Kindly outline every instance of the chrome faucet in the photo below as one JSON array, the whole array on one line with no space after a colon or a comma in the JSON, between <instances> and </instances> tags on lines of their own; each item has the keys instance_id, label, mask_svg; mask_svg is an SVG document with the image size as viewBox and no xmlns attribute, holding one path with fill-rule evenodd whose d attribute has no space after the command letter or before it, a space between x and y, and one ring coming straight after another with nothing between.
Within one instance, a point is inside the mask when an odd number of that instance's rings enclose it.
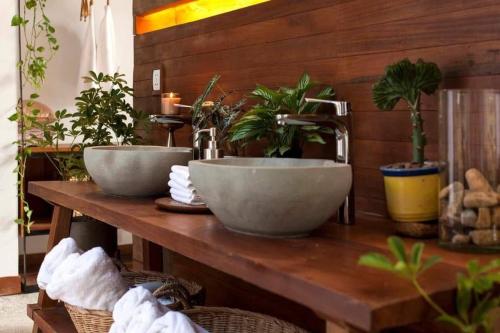
<instances>
[{"instance_id":1,"label":"chrome faucet","mask_svg":"<svg viewBox=\"0 0 500 333\"><path fill-rule=\"evenodd\" d=\"M335 110L335 114L278 114L276 117L279 126L288 125L295 125L300 126L313 125L319 123L329 123L335 132L336 148L336 154L335 161L338 163L352 164L352 115L350 103L345 101L337 101L309 98L305 98L305 102L310 103L321 103L334 105ZM349 193L337 213L337 223L349 225L354 223L354 185L352 185Z\"/></svg>"}]
</instances>

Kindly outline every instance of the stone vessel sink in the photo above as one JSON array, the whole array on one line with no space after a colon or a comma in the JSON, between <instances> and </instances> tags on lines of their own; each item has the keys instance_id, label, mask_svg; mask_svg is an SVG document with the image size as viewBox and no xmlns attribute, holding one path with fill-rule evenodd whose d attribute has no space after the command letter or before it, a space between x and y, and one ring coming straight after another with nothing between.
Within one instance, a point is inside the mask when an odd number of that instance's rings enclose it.
<instances>
[{"instance_id":1,"label":"stone vessel sink","mask_svg":"<svg viewBox=\"0 0 500 333\"><path fill-rule=\"evenodd\" d=\"M208 206L226 228L237 232L268 237L296 237L305 236L328 220L343 202L350 189L352 181L352 173L350 165L340 164L329 160L309 159L245 158L189 161L190 174L194 186Z\"/></svg>"},{"instance_id":2,"label":"stone vessel sink","mask_svg":"<svg viewBox=\"0 0 500 333\"><path fill-rule=\"evenodd\" d=\"M85 166L90 175L95 182L105 193L113 195L137 197L158 195L166 193L168 189L168 184L170 170L173 165L187 165L188 161L192 159L192 148L152 146L100 146L98 147L88 147L84 149L84 158Z\"/></svg>"}]
</instances>

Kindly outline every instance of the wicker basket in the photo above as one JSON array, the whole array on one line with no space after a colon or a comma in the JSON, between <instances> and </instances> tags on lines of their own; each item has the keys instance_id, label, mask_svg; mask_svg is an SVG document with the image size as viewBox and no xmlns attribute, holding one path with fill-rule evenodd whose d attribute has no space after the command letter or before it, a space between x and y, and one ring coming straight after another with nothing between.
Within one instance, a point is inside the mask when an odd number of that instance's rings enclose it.
<instances>
[{"instance_id":1,"label":"wicker basket","mask_svg":"<svg viewBox=\"0 0 500 333\"><path fill-rule=\"evenodd\" d=\"M196 307L196 308L183 311L190 319L211 333L306 333L308 332L294 325L270 316L260 314L236 309L217 307Z\"/></svg>"},{"instance_id":2,"label":"wicker basket","mask_svg":"<svg viewBox=\"0 0 500 333\"><path fill-rule=\"evenodd\" d=\"M174 303L168 307L174 310L179 310L184 308L188 308L192 305L199 305L204 303L204 289L198 284L164 274L155 272L131 272L127 271L121 273L126 282L131 286L147 282L161 281L165 284L152 294L157 297L168 295L176 299ZM108 311L98 310L90 310L75 306L66 303L65 306L69 314L78 333L108 333L113 322L112 313Z\"/></svg>"}]
</instances>

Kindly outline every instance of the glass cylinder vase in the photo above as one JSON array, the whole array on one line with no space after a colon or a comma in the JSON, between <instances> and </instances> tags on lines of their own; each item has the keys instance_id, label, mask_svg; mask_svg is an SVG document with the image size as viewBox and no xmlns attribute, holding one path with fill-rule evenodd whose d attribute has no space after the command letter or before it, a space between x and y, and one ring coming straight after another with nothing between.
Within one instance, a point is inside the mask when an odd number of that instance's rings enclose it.
<instances>
[{"instance_id":1,"label":"glass cylinder vase","mask_svg":"<svg viewBox=\"0 0 500 333\"><path fill-rule=\"evenodd\" d=\"M467 250L492 251L500 251L500 90L442 90L440 94L439 117L439 147L440 161L444 164L441 179L441 190L439 194L440 206L440 244L450 248Z\"/></svg>"}]
</instances>

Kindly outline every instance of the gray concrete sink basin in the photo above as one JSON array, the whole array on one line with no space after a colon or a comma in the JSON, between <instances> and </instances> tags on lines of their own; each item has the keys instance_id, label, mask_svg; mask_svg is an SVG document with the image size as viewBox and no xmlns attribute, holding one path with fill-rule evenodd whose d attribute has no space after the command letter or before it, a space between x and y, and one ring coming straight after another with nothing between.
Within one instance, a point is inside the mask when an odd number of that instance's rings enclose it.
<instances>
[{"instance_id":1,"label":"gray concrete sink basin","mask_svg":"<svg viewBox=\"0 0 500 333\"><path fill-rule=\"evenodd\" d=\"M226 228L237 232L268 237L296 237L305 236L328 220L342 203L350 189L352 181L352 171L349 165L339 164L329 160L309 159L246 158L189 161L189 166L192 182L208 206Z\"/></svg>"},{"instance_id":2,"label":"gray concrete sink basin","mask_svg":"<svg viewBox=\"0 0 500 333\"><path fill-rule=\"evenodd\" d=\"M173 165L187 165L188 161L192 159L192 148L152 146L100 146L98 147L88 147L84 149L84 160L86 168L92 178L95 182L105 193L113 195L137 197L158 195L166 193L168 189L168 184L170 170Z\"/></svg>"}]
</instances>

